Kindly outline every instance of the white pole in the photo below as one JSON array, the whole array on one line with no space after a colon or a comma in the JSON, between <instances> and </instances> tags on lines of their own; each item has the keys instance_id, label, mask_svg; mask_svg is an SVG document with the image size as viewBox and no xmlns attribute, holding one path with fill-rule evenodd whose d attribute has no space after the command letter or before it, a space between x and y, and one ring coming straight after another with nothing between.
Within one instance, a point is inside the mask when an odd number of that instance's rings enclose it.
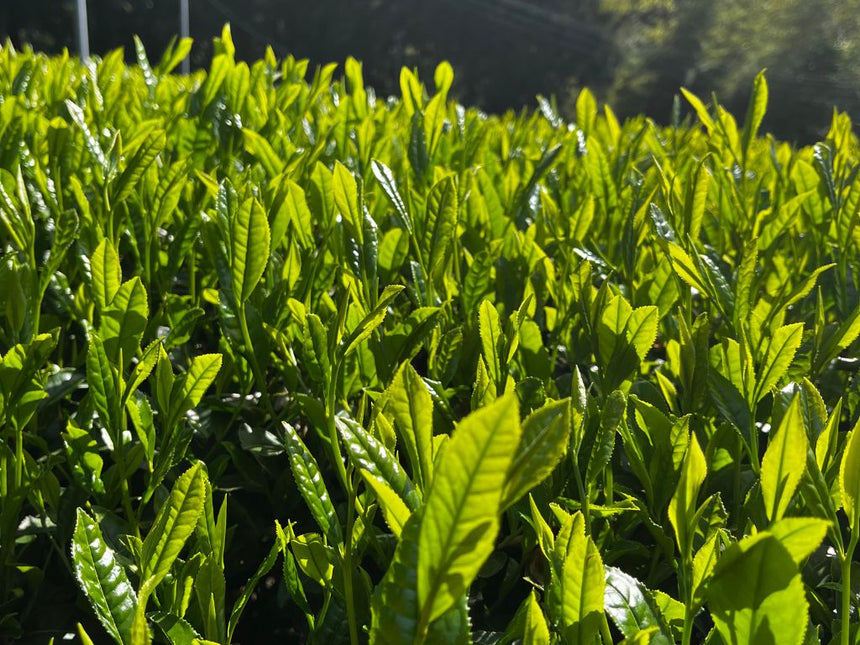
<instances>
[{"instance_id":1,"label":"white pole","mask_svg":"<svg viewBox=\"0 0 860 645\"><path fill-rule=\"evenodd\" d=\"M88 26L86 0L77 0L77 30L79 54L82 60L89 58L90 54L89 47Z\"/></svg>"},{"instance_id":2,"label":"white pole","mask_svg":"<svg viewBox=\"0 0 860 645\"><path fill-rule=\"evenodd\" d=\"M190 37L190 17L189 0L180 0L180 38L186 38ZM190 56L186 56L181 65L182 72L185 74L190 74Z\"/></svg>"}]
</instances>

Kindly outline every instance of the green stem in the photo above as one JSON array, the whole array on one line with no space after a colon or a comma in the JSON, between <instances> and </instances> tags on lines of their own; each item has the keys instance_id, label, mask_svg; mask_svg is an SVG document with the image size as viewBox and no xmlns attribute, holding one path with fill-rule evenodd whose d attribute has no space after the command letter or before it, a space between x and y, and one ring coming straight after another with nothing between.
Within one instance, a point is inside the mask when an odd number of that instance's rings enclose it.
<instances>
[{"instance_id":1,"label":"green stem","mask_svg":"<svg viewBox=\"0 0 860 645\"><path fill-rule=\"evenodd\" d=\"M602 616L601 629L601 637L605 645L612 645L613 642L607 618L605 612Z\"/></svg>"},{"instance_id":2,"label":"green stem","mask_svg":"<svg viewBox=\"0 0 860 645\"><path fill-rule=\"evenodd\" d=\"M586 528L586 533L590 532L590 519L589 496L589 491L584 484L576 459L574 459L573 468L576 483L580 499L581 508Z\"/></svg>"},{"instance_id":3,"label":"green stem","mask_svg":"<svg viewBox=\"0 0 860 645\"><path fill-rule=\"evenodd\" d=\"M860 537L860 533L853 531L848 547L841 561L841 602L841 616L842 620L841 635L841 645L849 645L850 641L850 620L851 598L851 568L854 552Z\"/></svg>"},{"instance_id":4,"label":"green stem","mask_svg":"<svg viewBox=\"0 0 860 645\"><path fill-rule=\"evenodd\" d=\"M194 306L199 306L196 281L196 252L193 247L188 262L189 295Z\"/></svg>"},{"instance_id":5,"label":"green stem","mask_svg":"<svg viewBox=\"0 0 860 645\"><path fill-rule=\"evenodd\" d=\"M604 471L604 493L605 503L608 505L612 505L614 500L614 471L610 468L606 468Z\"/></svg>"},{"instance_id":6,"label":"green stem","mask_svg":"<svg viewBox=\"0 0 860 645\"><path fill-rule=\"evenodd\" d=\"M5 451L0 452L0 499L6 500L8 495L8 479L6 475L8 467L7 458ZM2 444L6 444L4 440Z\"/></svg>"},{"instance_id":7,"label":"green stem","mask_svg":"<svg viewBox=\"0 0 860 645\"><path fill-rule=\"evenodd\" d=\"M422 645L425 641L429 631L429 621L425 620L424 614L422 613L416 632L415 638L412 645Z\"/></svg>"},{"instance_id":8,"label":"green stem","mask_svg":"<svg viewBox=\"0 0 860 645\"><path fill-rule=\"evenodd\" d=\"M257 360L251 340L246 318L246 312L244 303L239 303L238 308L240 327L242 336L242 340L249 360L257 387L260 389L262 400L273 421L278 418L275 411L268 393L262 370Z\"/></svg>"},{"instance_id":9,"label":"green stem","mask_svg":"<svg viewBox=\"0 0 860 645\"><path fill-rule=\"evenodd\" d=\"M23 454L23 429L16 422L16 457L14 467L15 495L21 489L23 478L23 470L22 470L24 461Z\"/></svg>"},{"instance_id":10,"label":"green stem","mask_svg":"<svg viewBox=\"0 0 860 645\"><path fill-rule=\"evenodd\" d=\"M755 417L756 411L754 405L753 408L750 412L749 437L749 452L752 469L754 474L758 476L760 472L759 445L758 436L758 430L755 425Z\"/></svg>"},{"instance_id":11,"label":"green stem","mask_svg":"<svg viewBox=\"0 0 860 645\"><path fill-rule=\"evenodd\" d=\"M741 511L743 500L741 493L741 474L743 447L739 447L733 465L733 492L734 508L733 515L736 522L740 522ZM739 437L739 441L743 442L742 437Z\"/></svg>"},{"instance_id":12,"label":"green stem","mask_svg":"<svg viewBox=\"0 0 860 645\"><path fill-rule=\"evenodd\" d=\"M127 516L129 524L133 526L134 533L137 538L141 537L139 530L139 519L137 514L133 510L127 476L127 469L124 448L121 444L123 437L123 428L116 439L116 443L114 447L114 460L120 469L121 477L121 493L123 508Z\"/></svg>"},{"instance_id":13,"label":"green stem","mask_svg":"<svg viewBox=\"0 0 860 645\"><path fill-rule=\"evenodd\" d=\"M352 537L354 521L355 489L352 477L348 477L349 486L348 493L347 519L343 558L343 579L349 631L351 645L358 645L358 630L356 622L356 618L352 580Z\"/></svg>"},{"instance_id":14,"label":"green stem","mask_svg":"<svg viewBox=\"0 0 860 645\"><path fill-rule=\"evenodd\" d=\"M679 572L679 585L681 588L681 595L685 601L684 623L682 639L682 645L690 645L692 634L694 612L692 611L693 603L693 589L691 583L691 577L690 573L692 568L691 555L688 549L683 549L682 557L683 557Z\"/></svg>"},{"instance_id":15,"label":"green stem","mask_svg":"<svg viewBox=\"0 0 860 645\"><path fill-rule=\"evenodd\" d=\"M682 638L682 645L690 645L692 636L693 616L689 602L685 608L684 626Z\"/></svg>"},{"instance_id":16,"label":"green stem","mask_svg":"<svg viewBox=\"0 0 860 645\"><path fill-rule=\"evenodd\" d=\"M32 328L30 331L30 337L31 339L38 335L40 324L40 317L42 301L44 296L44 291L41 287L39 269L36 259L35 249L32 245L29 250L29 259L31 270L33 288L32 293L39 295L33 304L32 321Z\"/></svg>"},{"instance_id":17,"label":"green stem","mask_svg":"<svg viewBox=\"0 0 860 645\"><path fill-rule=\"evenodd\" d=\"M340 362L336 361L331 374L331 380L329 384L325 402L328 437L333 460L341 483L346 491L349 492L351 488L347 474L339 444L339 440L335 422L335 405L337 397L336 391L340 368Z\"/></svg>"}]
</instances>

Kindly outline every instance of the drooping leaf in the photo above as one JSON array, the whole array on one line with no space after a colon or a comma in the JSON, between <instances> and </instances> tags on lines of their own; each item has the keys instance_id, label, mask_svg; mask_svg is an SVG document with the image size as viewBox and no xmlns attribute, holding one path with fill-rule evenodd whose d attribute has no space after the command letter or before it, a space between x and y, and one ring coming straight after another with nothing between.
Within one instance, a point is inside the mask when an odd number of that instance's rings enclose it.
<instances>
[{"instance_id":1,"label":"drooping leaf","mask_svg":"<svg viewBox=\"0 0 860 645\"><path fill-rule=\"evenodd\" d=\"M245 148L247 152L257 158L270 177L275 177L282 173L284 168L284 163L266 138L251 129L243 128L242 132Z\"/></svg>"},{"instance_id":2,"label":"drooping leaf","mask_svg":"<svg viewBox=\"0 0 860 645\"><path fill-rule=\"evenodd\" d=\"M175 379L172 385L170 399L171 403L170 418L175 421L199 404L204 394L215 379L220 369L223 357L219 354L204 354L193 358L186 373Z\"/></svg>"},{"instance_id":3,"label":"drooping leaf","mask_svg":"<svg viewBox=\"0 0 860 645\"><path fill-rule=\"evenodd\" d=\"M145 172L166 146L167 142L164 130L157 130L149 134L127 162L123 171L112 185L112 203L117 204L128 198L134 191Z\"/></svg>"},{"instance_id":4,"label":"drooping leaf","mask_svg":"<svg viewBox=\"0 0 860 645\"><path fill-rule=\"evenodd\" d=\"M344 341L346 347L344 351L344 356L351 354L363 340L367 339L373 331L383 322L389 305L394 299L405 287L398 285L390 285L385 287L377 302L376 306L366 315L351 333Z\"/></svg>"},{"instance_id":5,"label":"drooping leaf","mask_svg":"<svg viewBox=\"0 0 860 645\"><path fill-rule=\"evenodd\" d=\"M326 589L331 589L335 578L335 571L338 566L337 555L335 549L325 543L321 535L314 533L309 533L293 537L290 541L290 547L301 571L320 586Z\"/></svg>"},{"instance_id":6,"label":"drooping leaf","mask_svg":"<svg viewBox=\"0 0 860 645\"><path fill-rule=\"evenodd\" d=\"M171 645L193 645L200 640L200 636L192 626L184 619L174 615L163 612L155 612L149 615L149 617L163 633Z\"/></svg>"},{"instance_id":7,"label":"drooping leaf","mask_svg":"<svg viewBox=\"0 0 860 645\"><path fill-rule=\"evenodd\" d=\"M411 234L414 229L411 217L404 201L397 187L395 177L390 168L380 161L374 160L371 165L374 175L391 202L408 232Z\"/></svg>"},{"instance_id":8,"label":"drooping leaf","mask_svg":"<svg viewBox=\"0 0 860 645\"><path fill-rule=\"evenodd\" d=\"M771 387L777 384L787 371L802 340L803 328L802 322L781 327L775 330L768 342L759 378L756 385L756 402L768 393Z\"/></svg>"},{"instance_id":9,"label":"drooping leaf","mask_svg":"<svg viewBox=\"0 0 860 645\"><path fill-rule=\"evenodd\" d=\"M829 522L818 518L796 517L788 517L775 522L768 527L768 532L778 539L790 554L797 565L801 566L808 557L818 548L825 536L829 526Z\"/></svg>"},{"instance_id":10,"label":"drooping leaf","mask_svg":"<svg viewBox=\"0 0 860 645\"><path fill-rule=\"evenodd\" d=\"M150 375L158 362L160 341L156 340L149 344L143 352L141 358L132 370L122 396L122 402L125 403L132 394Z\"/></svg>"}]
</instances>

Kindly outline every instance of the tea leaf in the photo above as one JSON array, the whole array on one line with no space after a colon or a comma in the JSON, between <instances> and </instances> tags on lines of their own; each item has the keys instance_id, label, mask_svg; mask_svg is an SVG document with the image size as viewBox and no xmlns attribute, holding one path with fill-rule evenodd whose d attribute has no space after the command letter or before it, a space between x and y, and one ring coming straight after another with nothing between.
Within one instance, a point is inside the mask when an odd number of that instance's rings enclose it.
<instances>
[{"instance_id":1,"label":"tea leaf","mask_svg":"<svg viewBox=\"0 0 860 645\"><path fill-rule=\"evenodd\" d=\"M194 532L198 517L203 510L205 495L205 473L199 463L190 468L177 479L169 496L161 508L149 533L143 543L141 554L141 596L148 597L168 573L190 535Z\"/></svg>"},{"instance_id":2,"label":"tea leaf","mask_svg":"<svg viewBox=\"0 0 860 645\"><path fill-rule=\"evenodd\" d=\"M789 505L805 470L808 445L806 432L800 406L800 397L795 396L781 420L779 427L770 439L762 462L761 477L762 492L768 517L772 522L781 519Z\"/></svg>"},{"instance_id":3,"label":"tea leaf","mask_svg":"<svg viewBox=\"0 0 860 645\"><path fill-rule=\"evenodd\" d=\"M853 533L860 533L860 420L848 436L840 465L839 476L839 486L842 497L842 503Z\"/></svg>"},{"instance_id":4,"label":"tea leaf","mask_svg":"<svg viewBox=\"0 0 860 645\"><path fill-rule=\"evenodd\" d=\"M774 535L762 532L730 547L720 558L708 587L709 609L717 630L725 640L755 644L771 643L802 644L807 624L807 603L801 578L791 554Z\"/></svg>"},{"instance_id":5,"label":"tea leaf","mask_svg":"<svg viewBox=\"0 0 860 645\"><path fill-rule=\"evenodd\" d=\"M270 245L270 234L268 221L264 210L256 199L250 198L242 203L230 225L230 249L232 288L237 304L244 303L250 296L263 276L267 263Z\"/></svg>"},{"instance_id":6,"label":"tea leaf","mask_svg":"<svg viewBox=\"0 0 860 645\"><path fill-rule=\"evenodd\" d=\"M425 491L429 488L433 478L432 438L433 404L431 396L424 382L408 361L401 366L387 391L389 410L395 421L399 437L404 444L412 467L413 477L420 488Z\"/></svg>"},{"instance_id":7,"label":"tea leaf","mask_svg":"<svg viewBox=\"0 0 860 645\"><path fill-rule=\"evenodd\" d=\"M548 627L534 590L532 590L527 601L528 602L525 619L525 624L523 640L524 645L550 645L550 635Z\"/></svg>"},{"instance_id":8,"label":"tea leaf","mask_svg":"<svg viewBox=\"0 0 860 645\"><path fill-rule=\"evenodd\" d=\"M566 519L555 539L550 561L552 581L548 591L548 602L556 629L569 642L591 642L600 630L603 618L604 596L604 569L602 560L596 546L590 536L586 536L584 518L580 512Z\"/></svg>"},{"instance_id":9,"label":"tea leaf","mask_svg":"<svg viewBox=\"0 0 860 645\"><path fill-rule=\"evenodd\" d=\"M342 540L342 535L339 520L322 477L317 461L307 448L295 430L290 424L283 422L284 433L283 441L290 460L290 464L296 484L310 511L316 523L333 544L339 544Z\"/></svg>"},{"instance_id":10,"label":"tea leaf","mask_svg":"<svg viewBox=\"0 0 860 645\"><path fill-rule=\"evenodd\" d=\"M551 474L563 456L570 437L570 398L547 405L534 412L525 419L522 425L522 436L514 460L508 473L503 496L502 507L506 509L513 504Z\"/></svg>"},{"instance_id":11,"label":"tea leaf","mask_svg":"<svg viewBox=\"0 0 860 645\"><path fill-rule=\"evenodd\" d=\"M606 566L605 611L625 637L631 637L637 634L640 630L655 629L656 633L651 638L650 642L670 645L674 640L652 594L640 581L616 568Z\"/></svg>"},{"instance_id":12,"label":"tea leaf","mask_svg":"<svg viewBox=\"0 0 860 645\"><path fill-rule=\"evenodd\" d=\"M105 543L98 525L79 507L72 543L71 555L77 580L93 608L98 618L115 642L122 644L131 643L131 631L137 604L137 597L122 567L117 561L114 551Z\"/></svg>"},{"instance_id":13,"label":"tea leaf","mask_svg":"<svg viewBox=\"0 0 860 645\"><path fill-rule=\"evenodd\" d=\"M420 547L417 576L421 623L428 624L446 612L467 588L492 550L498 530L502 488L521 434L517 398L509 393L488 406L469 415L455 429L426 500L419 541Z\"/></svg>"}]
</instances>

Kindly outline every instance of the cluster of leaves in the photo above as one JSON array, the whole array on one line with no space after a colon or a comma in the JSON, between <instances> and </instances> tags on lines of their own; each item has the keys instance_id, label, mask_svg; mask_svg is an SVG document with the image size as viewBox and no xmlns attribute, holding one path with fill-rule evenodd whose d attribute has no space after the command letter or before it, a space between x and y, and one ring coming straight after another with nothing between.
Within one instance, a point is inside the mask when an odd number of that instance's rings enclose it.
<instances>
[{"instance_id":1,"label":"cluster of leaves","mask_svg":"<svg viewBox=\"0 0 860 645\"><path fill-rule=\"evenodd\" d=\"M448 101L453 72L444 62L435 72L432 92L404 68L400 97L382 101L363 83L361 64L350 58L339 81L331 64L307 77L307 62L267 56L250 66L238 62L226 27L207 74L171 75L191 44L176 41L154 66L138 41L136 67L125 66L120 51L85 62L0 49L0 348L0 624L6 636L28 630L50 612L42 587L77 588L81 641L107 633L117 644L229 642L244 629L240 616L267 596L282 610L257 614L265 633L325 643L676 643L853 643L858 637L855 548L860 534L860 251L860 153L847 116L835 113L827 140L800 150L757 134L767 104L767 83L759 75L744 122L686 92L700 126L662 130L643 117L621 123L585 90L576 101L576 123L565 123L545 100L536 112L496 119Z\"/></svg>"}]
</instances>

